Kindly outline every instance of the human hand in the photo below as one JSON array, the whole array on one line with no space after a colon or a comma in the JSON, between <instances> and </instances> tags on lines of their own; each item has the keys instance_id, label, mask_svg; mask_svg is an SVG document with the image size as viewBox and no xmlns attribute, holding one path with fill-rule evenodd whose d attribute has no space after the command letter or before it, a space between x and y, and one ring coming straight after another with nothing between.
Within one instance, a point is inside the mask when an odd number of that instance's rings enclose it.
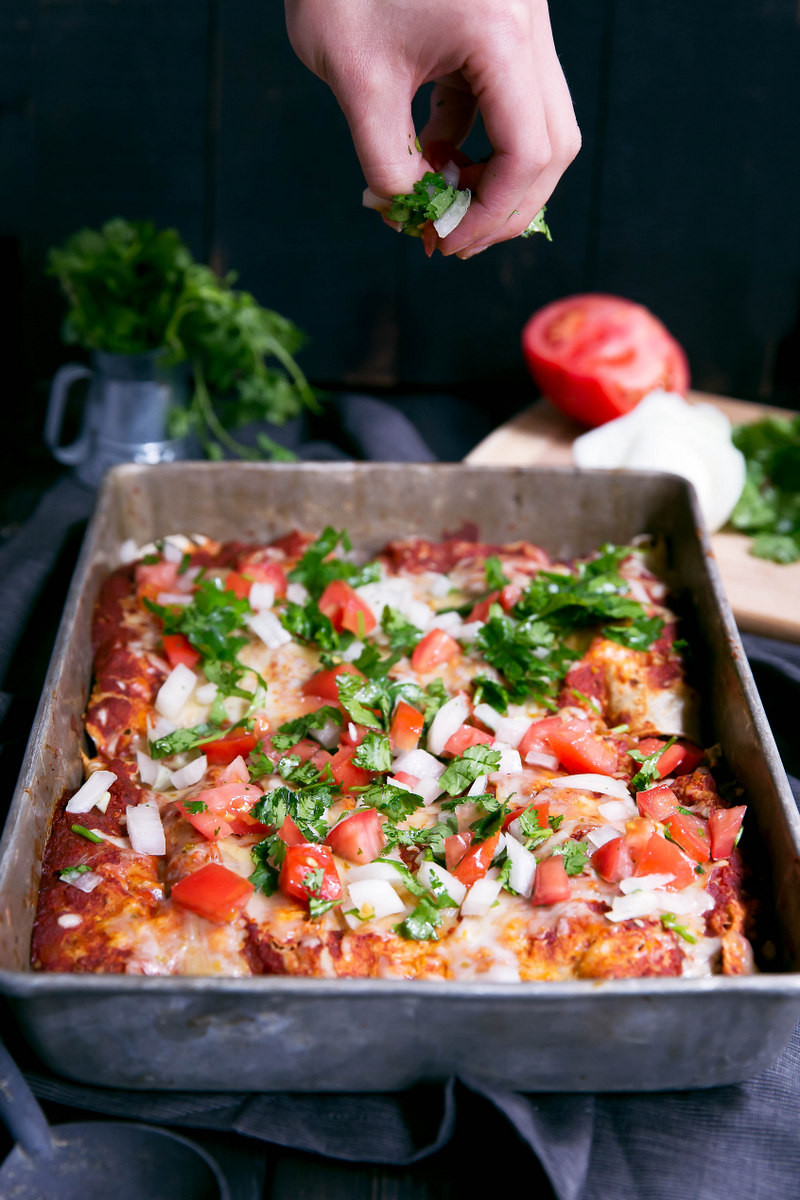
<instances>
[{"instance_id":1,"label":"human hand","mask_svg":"<svg viewBox=\"0 0 800 1200\"><path fill-rule=\"evenodd\" d=\"M438 244L443 254L467 258L495 243L518 236L541 209L580 147L580 136L567 86L554 47L546 0L285 0L289 38L299 58L331 87L347 119L368 187L381 198L407 192L430 166L418 148L442 139L458 146L466 138L479 108L493 149L468 212L456 229ZM416 137L410 103L420 87L433 81L430 118Z\"/></svg>"}]
</instances>

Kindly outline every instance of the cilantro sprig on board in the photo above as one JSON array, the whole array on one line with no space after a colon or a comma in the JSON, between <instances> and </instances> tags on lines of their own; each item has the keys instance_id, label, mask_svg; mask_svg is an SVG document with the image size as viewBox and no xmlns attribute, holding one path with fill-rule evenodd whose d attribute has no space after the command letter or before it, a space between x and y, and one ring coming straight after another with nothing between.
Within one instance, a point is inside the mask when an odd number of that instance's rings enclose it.
<instances>
[{"instance_id":1,"label":"cilantro sprig on board","mask_svg":"<svg viewBox=\"0 0 800 1200\"><path fill-rule=\"evenodd\" d=\"M734 528L751 535L754 539L750 551L754 556L785 564L800 561L800 415L788 418L772 417L733 429L733 441L746 459L746 482L742 493L733 511L730 522Z\"/></svg>"}]
</instances>

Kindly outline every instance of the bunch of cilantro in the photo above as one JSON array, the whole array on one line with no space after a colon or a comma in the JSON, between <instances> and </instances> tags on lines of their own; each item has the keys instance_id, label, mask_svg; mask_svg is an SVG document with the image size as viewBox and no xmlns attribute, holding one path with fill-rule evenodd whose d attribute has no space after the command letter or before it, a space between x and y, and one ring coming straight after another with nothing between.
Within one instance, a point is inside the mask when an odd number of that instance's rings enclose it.
<instances>
[{"instance_id":1,"label":"bunch of cilantro","mask_svg":"<svg viewBox=\"0 0 800 1200\"><path fill-rule=\"evenodd\" d=\"M745 486L730 518L733 527L754 537L750 552L755 556L784 564L800 561L800 415L790 417L770 417L752 424L737 426L733 432L734 445L745 455L747 472Z\"/></svg>"},{"instance_id":2,"label":"bunch of cilantro","mask_svg":"<svg viewBox=\"0 0 800 1200\"><path fill-rule=\"evenodd\" d=\"M114 218L98 229L82 229L48 254L48 273L57 278L70 305L64 328L64 341L107 353L134 355L165 349L167 364L189 363L194 377L194 395L189 409L173 410L170 434L176 437L194 433L210 458L222 458L226 450L242 458L279 457L282 449L263 433L258 436L258 450L242 444L231 431L254 421L282 424L305 408L317 408L317 399L294 357L306 339L290 320L262 306L250 294L234 289L235 275L220 278L211 268L197 263L175 229L157 229L153 223Z\"/></svg>"}]
</instances>

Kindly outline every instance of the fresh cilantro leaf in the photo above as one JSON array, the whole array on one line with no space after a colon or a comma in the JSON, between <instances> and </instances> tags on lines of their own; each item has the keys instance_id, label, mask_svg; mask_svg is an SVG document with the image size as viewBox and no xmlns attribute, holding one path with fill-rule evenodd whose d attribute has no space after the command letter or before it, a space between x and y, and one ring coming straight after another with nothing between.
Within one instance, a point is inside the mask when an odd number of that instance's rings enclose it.
<instances>
[{"instance_id":1,"label":"fresh cilantro leaf","mask_svg":"<svg viewBox=\"0 0 800 1200\"><path fill-rule=\"evenodd\" d=\"M445 859L445 839L457 831L457 821L455 817L447 817L434 825L423 828L410 828L402 829L388 823L384 824L384 832L387 838L387 846L396 845L408 847L423 847L427 850L437 859Z\"/></svg>"},{"instance_id":2,"label":"fresh cilantro leaf","mask_svg":"<svg viewBox=\"0 0 800 1200\"><path fill-rule=\"evenodd\" d=\"M165 633L182 632L204 660L235 661L239 651L247 642L247 637L237 634L251 610L247 599L237 597L234 592L227 590L218 578L198 580L191 604L175 608L161 606L149 600L145 601L147 607L161 618Z\"/></svg>"},{"instance_id":3,"label":"fresh cilantro leaf","mask_svg":"<svg viewBox=\"0 0 800 1200\"><path fill-rule=\"evenodd\" d=\"M482 775L487 774L496 769L500 762L501 752L483 744L466 747L462 756L452 759L439 779L440 786L451 796L461 795Z\"/></svg>"},{"instance_id":4,"label":"fresh cilantro leaf","mask_svg":"<svg viewBox=\"0 0 800 1200\"><path fill-rule=\"evenodd\" d=\"M100 845L104 840L103 838L87 828L78 824L74 824L70 827L72 832L84 838L89 841Z\"/></svg>"},{"instance_id":5,"label":"fresh cilantro leaf","mask_svg":"<svg viewBox=\"0 0 800 1200\"><path fill-rule=\"evenodd\" d=\"M408 939L417 941L438 940L436 930L441 925L442 919L438 904L434 898L423 897L412 912L400 923L393 928L401 936Z\"/></svg>"},{"instance_id":6,"label":"fresh cilantro leaf","mask_svg":"<svg viewBox=\"0 0 800 1200\"><path fill-rule=\"evenodd\" d=\"M502 684L486 675L478 675L473 678L474 693L473 698L473 704L486 703L503 715L507 715L509 700L508 691Z\"/></svg>"},{"instance_id":7,"label":"fresh cilantro leaf","mask_svg":"<svg viewBox=\"0 0 800 1200\"><path fill-rule=\"evenodd\" d=\"M275 770L274 765L271 760L261 748L257 748L250 752L248 759L248 770L251 782L258 780L264 776L273 774Z\"/></svg>"},{"instance_id":8,"label":"fresh cilantro leaf","mask_svg":"<svg viewBox=\"0 0 800 1200\"><path fill-rule=\"evenodd\" d=\"M325 900L315 896L309 896L309 914L312 920L316 920L324 914L339 905L341 901L337 899L333 900Z\"/></svg>"},{"instance_id":9,"label":"fresh cilantro leaf","mask_svg":"<svg viewBox=\"0 0 800 1200\"><path fill-rule=\"evenodd\" d=\"M322 773L309 761L302 761L298 755L290 755L281 757L277 766L277 772L284 780L305 786L314 784L320 781Z\"/></svg>"},{"instance_id":10,"label":"fresh cilantro leaf","mask_svg":"<svg viewBox=\"0 0 800 1200\"><path fill-rule=\"evenodd\" d=\"M404 819L424 805L422 797L390 783L386 779L371 784L362 789L359 794L362 802L368 807L374 807L393 821L399 821Z\"/></svg>"},{"instance_id":11,"label":"fresh cilantro leaf","mask_svg":"<svg viewBox=\"0 0 800 1200\"><path fill-rule=\"evenodd\" d=\"M503 570L502 562L499 557L494 555L487 558L484 563L486 586L491 591L498 591L510 582Z\"/></svg>"},{"instance_id":12,"label":"fresh cilantro leaf","mask_svg":"<svg viewBox=\"0 0 800 1200\"><path fill-rule=\"evenodd\" d=\"M87 864L77 864L77 865L63 869L59 873L59 879L70 884L74 878L83 874L91 872L92 868Z\"/></svg>"},{"instance_id":13,"label":"fresh cilantro leaf","mask_svg":"<svg viewBox=\"0 0 800 1200\"><path fill-rule=\"evenodd\" d=\"M412 192L395 195L389 208L386 213L388 219L400 225L402 231L413 236L421 236L423 226L430 220L436 220L451 206L459 192L452 185L448 185L441 173L427 172L420 179L414 183Z\"/></svg>"},{"instance_id":14,"label":"fresh cilantro leaf","mask_svg":"<svg viewBox=\"0 0 800 1200\"><path fill-rule=\"evenodd\" d=\"M253 807L252 814L261 822L279 830L287 816L291 816L307 842L322 842L327 835L329 828L327 814L334 797L334 790L329 784L314 784L295 790L285 787L279 787L265 794Z\"/></svg>"},{"instance_id":15,"label":"fresh cilantro leaf","mask_svg":"<svg viewBox=\"0 0 800 1200\"><path fill-rule=\"evenodd\" d=\"M324 872L322 868L308 870L301 880L301 883L310 896L320 891L324 877Z\"/></svg>"},{"instance_id":16,"label":"fresh cilantro leaf","mask_svg":"<svg viewBox=\"0 0 800 1200\"><path fill-rule=\"evenodd\" d=\"M404 654L410 654L422 636L422 632L397 610L386 604L383 609L380 623L389 640L390 649L394 651L400 651Z\"/></svg>"},{"instance_id":17,"label":"fresh cilantro leaf","mask_svg":"<svg viewBox=\"0 0 800 1200\"><path fill-rule=\"evenodd\" d=\"M251 857L254 863L254 870L249 878L255 889L268 896L277 891L279 870L270 860L282 848L285 855L285 846L277 836L272 836L260 842L251 848Z\"/></svg>"},{"instance_id":18,"label":"fresh cilantro leaf","mask_svg":"<svg viewBox=\"0 0 800 1200\"><path fill-rule=\"evenodd\" d=\"M504 614L490 615L478 633L476 644L490 664L503 674L508 698L520 703L532 696L551 706L569 664L578 657L577 651L568 648L547 621L530 618L517 620Z\"/></svg>"},{"instance_id":19,"label":"fresh cilantro leaf","mask_svg":"<svg viewBox=\"0 0 800 1200\"><path fill-rule=\"evenodd\" d=\"M197 747L204 741L214 740L220 736L221 731L219 726L213 726L207 722L193 727L176 729L171 733L149 743L150 756L155 759L171 756L175 754L186 752Z\"/></svg>"},{"instance_id":20,"label":"fresh cilantro leaf","mask_svg":"<svg viewBox=\"0 0 800 1200\"><path fill-rule=\"evenodd\" d=\"M626 625L615 625L605 626L602 630L603 636L630 648L645 651L657 640L664 628L665 624L664 620L656 616L649 618L643 614Z\"/></svg>"},{"instance_id":21,"label":"fresh cilantro leaf","mask_svg":"<svg viewBox=\"0 0 800 1200\"><path fill-rule=\"evenodd\" d=\"M565 871L568 876L576 876L581 874L589 860L586 842L569 839L554 851L554 855L563 856Z\"/></svg>"},{"instance_id":22,"label":"fresh cilantro leaf","mask_svg":"<svg viewBox=\"0 0 800 1200\"><path fill-rule=\"evenodd\" d=\"M207 811L208 806L203 800L190 800L183 803L184 810L189 813L196 814Z\"/></svg>"},{"instance_id":23,"label":"fresh cilantro leaf","mask_svg":"<svg viewBox=\"0 0 800 1200\"><path fill-rule=\"evenodd\" d=\"M314 600L310 599L304 606L290 602L277 614L283 626L293 637L302 642L313 643L322 650L332 653L340 653L354 641L354 635L348 630L337 632L329 618L323 614Z\"/></svg>"},{"instance_id":24,"label":"fresh cilantro leaf","mask_svg":"<svg viewBox=\"0 0 800 1200\"><path fill-rule=\"evenodd\" d=\"M645 790L661 778L658 768L658 762L663 753L676 742L677 738L673 736L662 746L647 755L635 750L628 751L630 757L640 764L640 770L631 778L630 785L634 791Z\"/></svg>"},{"instance_id":25,"label":"fresh cilantro leaf","mask_svg":"<svg viewBox=\"0 0 800 1200\"><path fill-rule=\"evenodd\" d=\"M539 211L520 236L524 238L528 238L538 233L543 234L548 241L552 242L552 236L544 218L547 206L545 205Z\"/></svg>"},{"instance_id":26,"label":"fresh cilantro leaf","mask_svg":"<svg viewBox=\"0 0 800 1200\"><path fill-rule=\"evenodd\" d=\"M346 530L338 531L328 525L322 533L306 550L287 577L293 582L299 582L305 586L313 600L318 600L329 583L335 580L346 580L354 587L380 579L380 565L373 562L361 566L340 558L331 557L338 546L348 554L353 548Z\"/></svg>"},{"instance_id":27,"label":"fresh cilantro leaf","mask_svg":"<svg viewBox=\"0 0 800 1200\"><path fill-rule=\"evenodd\" d=\"M679 924L675 914L665 913L661 915L661 922L664 928L673 931L688 943L695 944L697 940L688 930L686 926Z\"/></svg>"},{"instance_id":28,"label":"fresh cilantro leaf","mask_svg":"<svg viewBox=\"0 0 800 1200\"><path fill-rule=\"evenodd\" d=\"M390 770L392 765L392 754L388 736L374 732L370 732L365 735L352 760L354 765L373 772L385 772Z\"/></svg>"},{"instance_id":29,"label":"fresh cilantro leaf","mask_svg":"<svg viewBox=\"0 0 800 1200\"><path fill-rule=\"evenodd\" d=\"M380 704L383 694L383 690L377 681L364 679L352 674L341 674L335 679L340 702L355 723L374 729L381 728L381 722L371 710Z\"/></svg>"},{"instance_id":30,"label":"fresh cilantro leaf","mask_svg":"<svg viewBox=\"0 0 800 1200\"><path fill-rule=\"evenodd\" d=\"M336 707L329 705L324 705L318 709L294 719L280 725L277 733L273 734L271 740L275 749L282 752L301 741L313 729L322 729L328 722L332 721L338 724L342 724L342 715Z\"/></svg>"}]
</instances>

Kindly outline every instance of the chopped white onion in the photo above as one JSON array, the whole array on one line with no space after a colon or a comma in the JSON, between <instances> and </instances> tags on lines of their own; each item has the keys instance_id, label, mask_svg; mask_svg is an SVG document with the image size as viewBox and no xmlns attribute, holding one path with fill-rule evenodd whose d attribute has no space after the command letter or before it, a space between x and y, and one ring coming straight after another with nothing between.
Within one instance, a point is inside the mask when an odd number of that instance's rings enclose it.
<instances>
[{"instance_id":1,"label":"chopped white onion","mask_svg":"<svg viewBox=\"0 0 800 1200\"><path fill-rule=\"evenodd\" d=\"M428 629L439 629L456 639L460 638L463 626L463 621L459 614L453 611L447 611L435 614L429 619Z\"/></svg>"},{"instance_id":2,"label":"chopped white onion","mask_svg":"<svg viewBox=\"0 0 800 1200\"><path fill-rule=\"evenodd\" d=\"M178 606L187 606L192 603L192 597L189 593L165 592L159 592L156 598L157 604L163 607Z\"/></svg>"},{"instance_id":3,"label":"chopped white onion","mask_svg":"<svg viewBox=\"0 0 800 1200\"><path fill-rule=\"evenodd\" d=\"M66 806L66 811L70 813L88 813L103 796L117 779L116 773L106 770L98 770L93 772L71 798Z\"/></svg>"},{"instance_id":4,"label":"chopped white onion","mask_svg":"<svg viewBox=\"0 0 800 1200\"><path fill-rule=\"evenodd\" d=\"M309 729L309 736L321 744L325 748L330 749L338 744L341 733L341 727L338 722L329 719L322 727Z\"/></svg>"},{"instance_id":5,"label":"chopped white onion","mask_svg":"<svg viewBox=\"0 0 800 1200\"><path fill-rule=\"evenodd\" d=\"M419 795L426 806L432 803L443 794L443 789L436 778L421 776L412 790L414 794Z\"/></svg>"},{"instance_id":6,"label":"chopped white onion","mask_svg":"<svg viewBox=\"0 0 800 1200\"><path fill-rule=\"evenodd\" d=\"M610 911L605 914L610 921L614 922L652 915L659 909L659 899L654 891L641 890L628 895L617 896L612 900Z\"/></svg>"},{"instance_id":7,"label":"chopped white onion","mask_svg":"<svg viewBox=\"0 0 800 1200\"><path fill-rule=\"evenodd\" d=\"M466 895L467 889L463 883L443 867L436 863L425 860L418 869L417 879L425 887L437 891L442 888L453 901L456 907L460 906Z\"/></svg>"},{"instance_id":8,"label":"chopped white onion","mask_svg":"<svg viewBox=\"0 0 800 1200\"><path fill-rule=\"evenodd\" d=\"M557 770L559 766L559 761L556 756L542 752L536 751L529 751L524 758L527 765L538 766L550 770Z\"/></svg>"},{"instance_id":9,"label":"chopped white onion","mask_svg":"<svg viewBox=\"0 0 800 1200\"><path fill-rule=\"evenodd\" d=\"M141 782L149 786L155 783L157 777L162 764L145 753L141 751L136 751L137 763Z\"/></svg>"},{"instance_id":10,"label":"chopped white onion","mask_svg":"<svg viewBox=\"0 0 800 1200\"><path fill-rule=\"evenodd\" d=\"M474 707L473 716L494 733L496 733L501 722L505 719L502 714L483 701Z\"/></svg>"},{"instance_id":11,"label":"chopped white onion","mask_svg":"<svg viewBox=\"0 0 800 1200\"><path fill-rule=\"evenodd\" d=\"M251 586L248 599L252 609L258 611L272 608L275 600L275 586L266 582L256 581Z\"/></svg>"},{"instance_id":12,"label":"chopped white onion","mask_svg":"<svg viewBox=\"0 0 800 1200\"><path fill-rule=\"evenodd\" d=\"M354 639L354 641L342 651L340 656L344 662L352 662L356 660L364 650L364 643L358 639Z\"/></svg>"},{"instance_id":13,"label":"chopped white onion","mask_svg":"<svg viewBox=\"0 0 800 1200\"><path fill-rule=\"evenodd\" d=\"M657 889L663 889L665 885L673 881L675 875L666 873L654 873L643 876L634 876L621 880L619 884L620 890L627 895L641 890L650 891Z\"/></svg>"},{"instance_id":14,"label":"chopped white onion","mask_svg":"<svg viewBox=\"0 0 800 1200\"><path fill-rule=\"evenodd\" d=\"M90 832L101 839L110 843L121 849L130 849L130 839L115 835L109 834L98 828L90 828Z\"/></svg>"},{"instance_id":15,"label":"chopped white onion","mask_svg":"<svg viewBox=\"0 0 800 1200\"><path fill-rule=\"evenodd\" d=\"M106 791L95 803L95 807L102 813L106 812L111 799L111 795L109 791Z\"/></svg>"},{"instance_id":16,"label":"chopped white onion","mask_svg":"<svg viewBox=\"0 0 800 1200\"><path fill-rule=\"evenodd\" d=\"M177 770L170 772L169 778L175 788L179 789L191 786L201 780L205 774L208 765L206 755L202 755Z\"/></svg>"},{"instance_id":17,"label":"chopped white onion","mask_svg":"<svg viewBox=\"0 0 800 1200\"><path fill-rule=\"evenodd\" d=\"M518 751L507 745L498 742L494 742L491 748L500 751L500 760L497 766L493 770L492 774L499 774L506 775L519 774L522 770L522 762Z\"/></svg>"},{"instance_id":18,"label":"chopped white onion","mask_svg":"<svg viewBox=\"0 0 800 1200\"><path fill-rule=\"evenodd\" d=\"M530 726L531 722L528 717L502 717L493 730L498 740L503 742L514 748L517 747Z\"/></svg>"},{"instance_id":19,"label":"chopped white onion","mask_svg":"<svg viewBox=\"0 0 800 1200\"><path fill-rule=\"evenodd\" d=\"M620 831L612 825L606 824L588 831L586 838L594 847L598 848L610 841L620 836Z\"/></svg>"},{"instance_id":20,"label":"chopped white onion","mask_svg":"<svg viewBox=\"0 0 800 1200\"><path fill-rule=\"evenodd\" d=\"M387 783L397 788L408 792L415 793L415 788L409 784L396 778L395 776L387 776Z\"/></svg>"},{"instance_id":21,"label":"chopped white onion","mask_svg":"<svg viewBox=\"0 0 800 1200\"><path fill-rule=\"evenodd\" d=\"M458 636L462 642L472 642L477 638L478 634L485 624L481 621L474 621L470 622L466 622L462 624Z\"/></svg>"},{"instance_id":22,"label":"chopped white onion","mask_svg":"<svg viewBox=\"0 0 800 1200\"><path fill-rule=\"evenodd\" d=\"M589 774L577 774L554 778L548 786L559 788L565 788L577 790L585 790L607 795L630 804L631 798L627 785L623 781L604 775L593 773Z\"/></svg>"},{"instance_id":23,"label":"chopped white onion","mask_svg":"<svg viewBox=\"0 0 800 1200\"><path fill-rule=\"evenodd\" d=\"M715 903L713 898L701 887L692 885L678 892L664 893L663 903L667 910L677 915L700 915L714 908Z\"/></svg>"},{"instance_id":24,"label":"chopped white onion","mask_svg":"<svg viewBox=\"0 0 800 1200\"><path fill-rule=\"evenodd\" d=\"M182 561L184 552L183 546L169 538L164 539L162 554L165 561L178 564Z\"/></svg>"},{"instance_id":25,"label":"chopped white onion","mask_svg":"<svg viewBox=\"0 0 800 1200\"><path fill-rule=\"evenodd\" d=\"M510 886L523 897L531 896L536 868L536 860L535 855L512 836L507 836L505 842L505 849L511 864L508 881Z\"/></svg>"},{"instance_id":26,"label":"chopped white onion","mask_svg":"<svg viewBox=\"0 0 800 1200\"><path fill-rule=\"evenodd\" d=\"M309 598L308 590L301 583L291 582L287 585L286 594L286 599L290 602L302 606L306 604Z\"/></svg>"},{"instance_id":27,"label":"chopped white onion","mask_svg":"<svg viewBox=\"0 0 800 1200\"><path fill-rule=\"evenodd\" d=\"M178 727L175 723L164 717L160 717L153 726L148 725L148 737L150 741L156 741L174 732Z\"/></svg>"},{"instance_id":28,"label":"chopped white onion","mask_svg":"<svg viewBox=\"0 0 800 1200\"><path fill-rule=\"evenodd\" d=\"M391 205L391 201L385 197L381 197L376 194L367 186L362 193L362 206L380 212L385 212Z\"/></svg>"},{"instance_id":29,"label":"chopped white onion","mask_svg":"<svg viewBox=\"0 0 800 1200\"><path fill-rule=\"evenodd\" d=\"M638 815L638 811L631 801L611 800L598 805L597 810L600 816L610 823L620 822L624 822Z\"/></svg>"},{"instance_id":30,"label":"chopped white onion","mask_svg":"<svg viewBox=\"0 0 800 1200\"><path fill-rule=\"evenodd\" d=\"M393 772L401 771L418 778L426 777L437 780L445 770L445 765L430 753L420 748L415 749L401 754L393 761Z\"/></svg>"},{"instance_id":31,"label":"chopped white onion","mask_svg":"<svg viewBox=\"0 0 800 1200\"><path fill-rule=\"evenodd\" d=\"M342 878L348 889L352 882L360 882L366 880L383 880L398 885L403 882L403 864L399 861L396 867L385 861L377 861L361 866L355 866L342 870Z\"/></svg>"},{"instance_id":32,"label":"chopped white onion","mask_svg":"<svg viewBox=\"0 0 800 1200\"><path fill-rule=\"evenodd\" d=\"M484 916L496 901L502 887L501 880L484 876L473 883L461 905L461 916Z\"/></svg>"},{"instance_id":33,"label":"chopped white onion","mask_svg":"<svg viewBox=\"0 0 800 1200\"><path fill-rule=\"evenodd\" d=\"M488 774L483 774L485 775L478 776L468 790L467 796L476 796L485 794L488 782Z\"/></svg>"},{"instance_id":34,"label":"chopped white onion","mask_svg":"<svg viewBox=\"0 0 800 1200\"><path fill-rule=\"evenodd\" d=\"M218 689L216 683L209 682L196 688L195 693L195 698L200 705L212 705L216 697Z\"/></svg>"},{"instance_id":35,"label":"chopped white onion","mask_svg":"<svg viewBox=\"0 0 800 1200\"><path fill-rule=\"evenodd\" d=\"M469 704L464 694L458 693L444 704L436 713L430 726L427 737L427 745L432 755L441 755L447 742L464 723L469 715ZM409 771L414 775L422 772Z\"/></svg>"},{"instance_id":36,"label":"chopped white onion","mask_svg":"<svg viewBox=\"0 0 800 1200\"><path fill-rule=\"evenodd\" d=\"M177 718L197 683L197 675L184 664L178 663L173 669L160 688L155 700L155 707L158 712L170 720Z\"/></svg>"},{"instance_id":37,"label":"chopped white onion","mask_svg":"<svg viewBox=\"0 0 800 1200\"><path fill-rule=\"evenodd\" d=\"M119 548L119 560L121 564L127 564L135 561L139 554L139 549L135 539L129 538L122 542Z\"/></svg>"},{"instance_id":38,"label":"chopped white onion","mask_svg":"<svg viewBox=\"0 0 800 1200\"><path fill-rule=\"evenodd\" d=\"M167 851L164 831L158 806L154 801L145 801L135 806L129 805L126 809L127 827L131 846L136 853L163 855Z\"/></svg>"},{"instance_id":39,"label":"chopped white onion","mask_svg":"<svg viewBox=\"0 0 800 1200\"><path fill-rule=\"evenodd\" d=\"M469 189L457 190L452 204L432 223L439 237L445 238L459 225L469 208L471 200L471 193Z\"/></svg>"},{"instance_id":40,"label":"chopped white onion","mask_svg":"<svg viewBox=\"0 0 800 1200\"><path fill-rule=\"evenodd\" d=\"M460 177L460 167L454 162L450 160L442 167L440 172L447 184L457 189Z\"/></svg>"},{"instance_id":41,"label":"chopped white onion","mask_svg":"<svg viewBox=\"0 0 800 1200\"><path fill-rule=\"evenodd\" d=\"M448 594L453 589L453 584L448 575L437 572L430 572L426 573L427 588L434 597L441 597Z\"/></svg>"},{"instance_id":42,"label":"chopped white onion","mask_svg":"<svg viewBox=\"0 0 800 1200\"><path fill-rule=\"evenodd\" d=\"M103 876L96 872L90 871L86 872L70 871L68 870L61 873L62 880L71 886L87 894L93 891L99 884L103 882Z\"/></svg>"},{"instance_id":43,"label":"chopped white onion","mask_svg":"<svg viewBox=\"0 0 800 1200\"><path fill-rule=\"evenodd\" d=\"M283 645L288 644L292 641L292 636L283 626L275 612L265 610L246 617L245 622L250 629L264 644L269 649L276 649Z\"/></svg>"},{"instance_id":44,"label":"chopped white onion","mask_svg":"<svg viewBox=\"0 0 800 1200\"><path fill-rule=\"evenodd\" d=\"M352 908L358 909L358 916L350 914L351 920L355 921L355 928L362 920L380 919L387 916L404 912L405 906L390 882L383 879L372 878L348 883L348 890Z\"/></svg>"}]
</instances>

